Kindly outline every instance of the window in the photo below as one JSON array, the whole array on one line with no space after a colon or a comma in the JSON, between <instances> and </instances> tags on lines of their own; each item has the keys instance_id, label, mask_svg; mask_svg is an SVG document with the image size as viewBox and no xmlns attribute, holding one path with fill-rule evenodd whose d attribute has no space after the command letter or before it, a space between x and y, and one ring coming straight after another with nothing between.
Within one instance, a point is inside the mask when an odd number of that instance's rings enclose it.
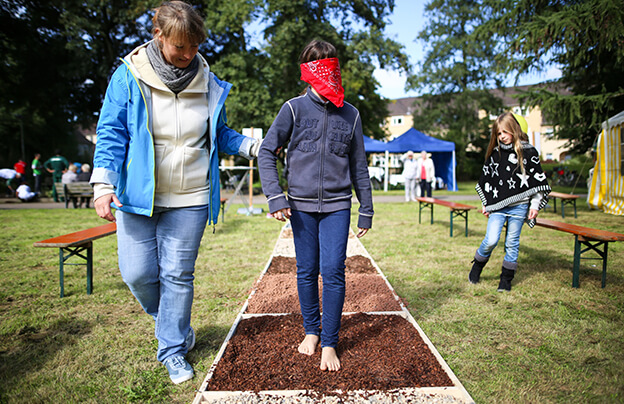
<instances>
[{"instance_id":1,"label":"window","mask_svg":"<svg viewBox=\"0 0 624 404\"><path fill-rule=\"evenodd\" d=\"M392 125L401 125L403 122L403 117L399 116L394 116L396 117L392 117Z\"/></svg>"}]
</instances>

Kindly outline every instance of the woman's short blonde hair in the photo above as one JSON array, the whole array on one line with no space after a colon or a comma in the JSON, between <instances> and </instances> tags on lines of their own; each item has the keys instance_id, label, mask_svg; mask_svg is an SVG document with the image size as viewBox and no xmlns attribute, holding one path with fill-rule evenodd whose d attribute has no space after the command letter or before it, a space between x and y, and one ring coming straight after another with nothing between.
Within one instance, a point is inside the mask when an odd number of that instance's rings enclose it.
<instances>
[{"instance_id":1,"label":"woman's short blonde hair","mask_svg":"<svg viewBox=\"0 0 624 404\"><path fill-rule=\"evenodd\" d=\"M167 1L161 4L161 6L155 9L155 13L152 19L153 26L151 34L155 37L158 32L166 38L186 40L193 44L200 44L204 42L206 38L206 32L204 26L204 21L197 11L189 4L183 1L176 0L172 1Z\"/></svg>"}]
</instances>

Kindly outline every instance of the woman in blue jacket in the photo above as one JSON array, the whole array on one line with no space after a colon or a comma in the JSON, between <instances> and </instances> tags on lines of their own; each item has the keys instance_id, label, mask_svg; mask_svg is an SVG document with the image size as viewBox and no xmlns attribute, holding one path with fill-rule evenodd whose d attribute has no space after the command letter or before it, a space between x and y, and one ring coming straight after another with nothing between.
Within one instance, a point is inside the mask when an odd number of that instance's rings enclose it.
<instances>
[{"instance_id":1,"label":"woman in blue jacket","mask_svg":"<svg viewBox=\"0 0 624 404\"><path fill-rule=\"evenodd\" d=\"M177 384L193 378L193 370L184 357L194 344L196 335L190 325L195 261L206 223L216 223L220 205L218 151L240 155L249 159L256 155L259 144L227 127L224 103L231 85L216 78L197 48L206 38L202 17L189 5L181 1L164 2L156 11L153 20L153 40L140 46L127 55L110 80L97 127L97 139L93 174L90 181L94 186L94 203L98 216L117 223L119 266L123 279L146 312L154 318L158 350L157 358L166 366L172 381ZM110 205L117 209L114 217Z\"/></svg>"}]
</instances>

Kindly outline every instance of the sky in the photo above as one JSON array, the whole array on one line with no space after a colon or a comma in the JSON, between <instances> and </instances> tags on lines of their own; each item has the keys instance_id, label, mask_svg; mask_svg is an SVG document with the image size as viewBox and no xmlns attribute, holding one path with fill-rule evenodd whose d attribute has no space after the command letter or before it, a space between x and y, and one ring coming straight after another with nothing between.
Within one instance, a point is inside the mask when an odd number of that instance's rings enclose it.
<instances>
[{"instance_id":1,"label":"sky","mask_svg":"<svg viewBox=\"0 0 624 404\"><path fill-rule=\"evenodd\" d=\"M425 27L424 10L425 0L395 0L395 6L393 14L389 18L390 22L385 29L386 36L405 46L404 52L408 55L411 65L416 65L425 56L422 49L423 44L416 40L417 35ZM394 99L415 96L419 95L414 91L408 92L404 90L406 77L396 72L377 69L374 74L380 85L379 94L385 98ZM547 72L524 77L519 80L519 85L535 84L550 79L560 77L560 70L551 67ZM511 78L507 85L513 85Z\"/></svg>"}]
</instances>

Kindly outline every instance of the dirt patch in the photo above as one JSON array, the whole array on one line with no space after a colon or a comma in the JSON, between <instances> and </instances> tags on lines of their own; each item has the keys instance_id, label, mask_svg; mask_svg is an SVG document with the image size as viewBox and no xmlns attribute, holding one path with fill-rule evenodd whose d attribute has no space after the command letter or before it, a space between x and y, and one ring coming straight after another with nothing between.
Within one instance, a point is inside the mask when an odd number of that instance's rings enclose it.
<instances>
[{"instance_id":1,"label":"dirt patch","mask_svg":"<svg viewBox=\"0 0 624 404\"><path fill-rule=\"evenodd\" d=\"M401 307L394 294L381 276L374 274L346 273L346 284L344 312L400 311ZM250 297L246 313L300 313L296 281L296 274L281 274L265 275L259 282L256 292ZM319 289L322 297L322 280L319 276Z\"/></svg>"},{"instance_id":2,"label":"dirt patch","mask_svg":"<svg viewBox=\"0 0 624 404\"><path fill-rule=\"evenodd\" d=\"M370 259L361 255L347 257L345 263L346 267L344 272L351 273L369 273L373 274L377 272ZM296 274L296 257L274 256L271 261L271 263L266 273L269 274L284 274L289 273Z\"/></svg>"},{"instance_id":3,"label":"dirt patch","mask_svg":"<svg viewBox=\"0 0 624 404\"><path fill-rule=\"evenodd\" d=\"M324 372L319 369L320 359L320 347L313 356L298 354L297 347L304 336L301 316L296 314L281 316L264 316L241 320L207 386L208 391L245 391L309 389L320 392L364 390L388 390L407 387L435 387L452 386L452 382L413 325L403 318L395 315L371 315L359 313L343 317L339 343L337 349L343 368L338 372Z\"/></svg>"}]
</instances>

